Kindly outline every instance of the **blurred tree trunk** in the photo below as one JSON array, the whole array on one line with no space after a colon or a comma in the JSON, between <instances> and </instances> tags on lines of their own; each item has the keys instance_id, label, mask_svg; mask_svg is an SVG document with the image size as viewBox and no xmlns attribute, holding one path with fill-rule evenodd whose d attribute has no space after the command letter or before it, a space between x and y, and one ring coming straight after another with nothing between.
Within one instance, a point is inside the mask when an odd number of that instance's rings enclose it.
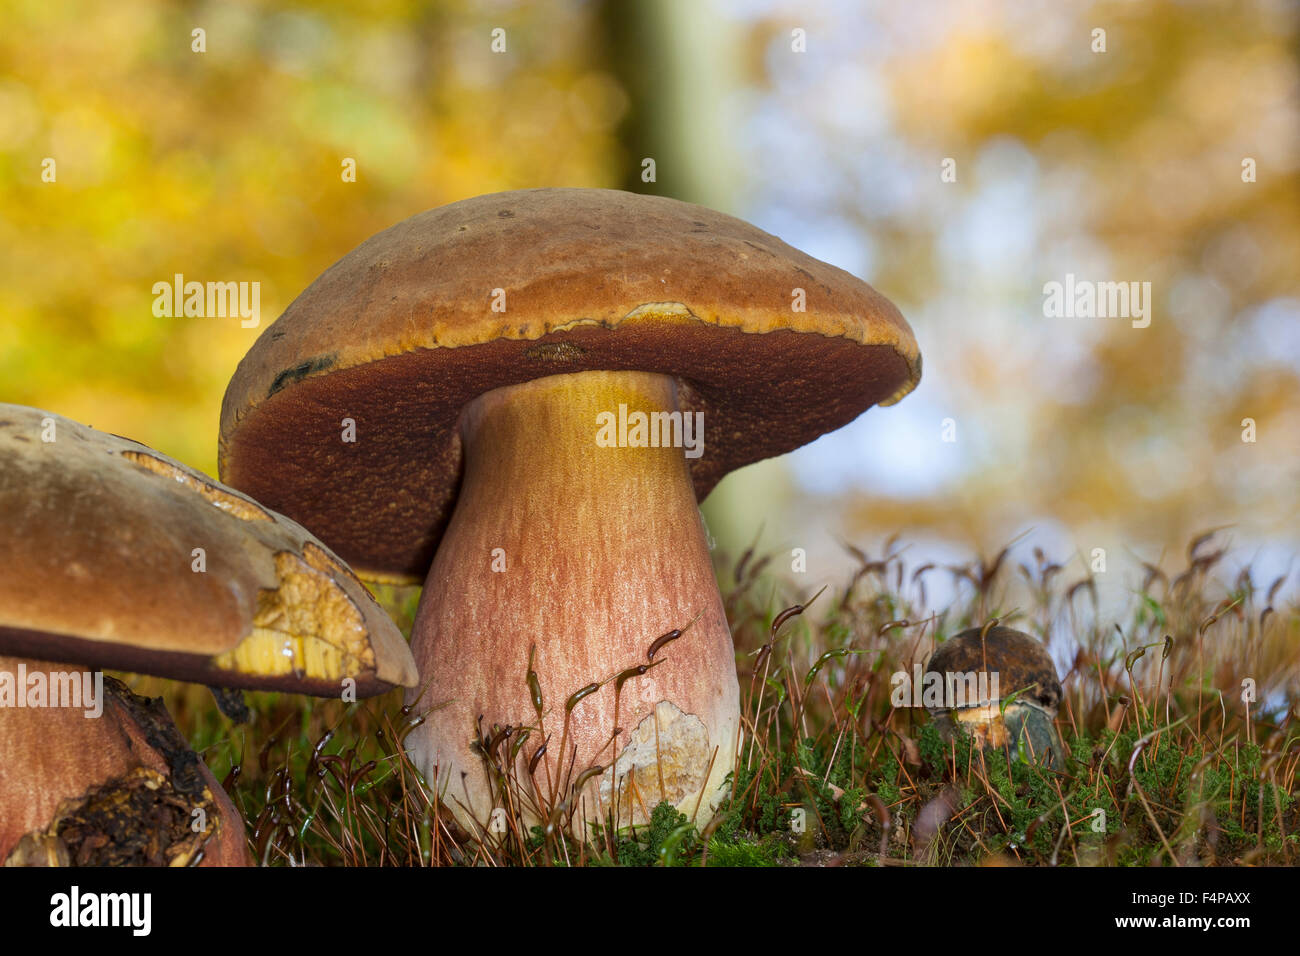
<instances>
[{"instance_id":1,"label":"blurred tree trunk","mask_svg":"<svg viewBox=\"0 0 1300 956\"><path fill-rule=\"evenodd\" d=\"M713 0L656 0L647 3L630 0L601 0L597 9L597 23L608 59L606 65L630 98L630 106L619 131L625 164L620 187L632 191L668 196L729 211L735 207L737 174L726 113L727 98L737 85L736 30L719 16ZM656 182L644 182L642 162L647 158L655 160Z\"/></svg>"},{"instance_id":2,"label":"blurred tree trunk","mask_svg":"<svg viewBox=\"0 0 1300 956\"><path fill-rule=\"evenodd\" d=\"M624 156L621 188L635 192L667 196L738 214L742 185L761 170L747 170L732 146L737 140L727 106L740 84L740 31L719 14L714 0L601 0L596 17L608 57L606 65L631 99L619 133ZM724 479L701 510L718 547L715 556L738 554L751 543L765 517L784 510L790 502L791 486L787 467L778 459L748 467ZM642 180L642 161L648 157L656 161L656 182ZM760 546L773 543L770 535Z\"/></svg>"}]
</instances>

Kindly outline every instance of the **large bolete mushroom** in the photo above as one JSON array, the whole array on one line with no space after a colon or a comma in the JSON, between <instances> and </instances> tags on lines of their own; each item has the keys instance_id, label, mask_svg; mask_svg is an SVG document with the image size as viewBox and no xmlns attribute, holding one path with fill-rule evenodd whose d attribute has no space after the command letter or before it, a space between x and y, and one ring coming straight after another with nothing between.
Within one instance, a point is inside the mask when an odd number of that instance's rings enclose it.
<instances>
[{"instance_id":1,"label":"large bolete mushroom","mask_svg":"<svg viewBox=\"0 0 1300 956\"><path fill-rule=\"evenodd\" d=\"M198 771L165 712L125 692L105 694L100 715L85 716L84 700L70 709L54 697L86 690L69 666L116 669L199 682L215 687L275 689L338 697L363 696L416 683L416 667L401 634L345 565L298 524L144 445L103 433L37 409L0 403L0 656L0 861L26 836L21 860L58 859L59 828L70 814L94 814L110 835L95 846L97 862L130 858L121 844L129 834L149 833L159 818L144 796L176 801L207 794L216 810L204 814L242 833L242 826L206 770ZM181 852L148 855L154 861L230 860L230 854L187 845Z\"/></svg>"},{"instance_id":2,"label":"large bolete mushroom","mask_svg":"<svg viewBox=\"0 0 1300 956\"><path fill-rule=\"evenodd\" d=\"M430 718L408 738L419 763L461 818L486 823L508 780L519 782L527 816L544 816L565 805L581 820L639 821L663 799L704 823L717 802L737 749L740 719L734 652L696 503L731 469L793 449L914 388L921 370L916 342L897 310L865 283L735 218L682 202L607 190L541 189L482 196L423 213L372 237L325 272L266 330L240 364L224 400L219 461L223 479L304 523L363 574L426 582L412 639ZM648 646L673 630L684 633L650 658Z\"/></svg>"}]
</instances>

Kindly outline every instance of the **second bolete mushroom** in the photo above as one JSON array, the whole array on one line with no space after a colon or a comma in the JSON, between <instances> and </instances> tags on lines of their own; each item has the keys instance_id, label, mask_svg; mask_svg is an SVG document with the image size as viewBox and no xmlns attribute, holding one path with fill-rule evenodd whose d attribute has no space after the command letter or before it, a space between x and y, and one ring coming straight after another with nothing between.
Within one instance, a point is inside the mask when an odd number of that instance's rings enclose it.
<instances>
[{"instance_id":1,"label":"second bolete mushroom","mask_svg":"<svg viewBox=\"0 0 1300 956\"><path fill-rule=\"evenodd\" d=\"M228 688L272 689L353 699L416 683L416 666L400 632L349 569L301 526L151 448L34 408L0 403L0 694L0 862L220 864L248 862L242 822L217 782L187 746L160 703L145 700L100 674L105 694L89 708L95 675L67 667L125 670Z\"/></svg>"},{"instance_id":2,"label":"second bolete mushroom","mask_svg":"<svg viewBox=\"0 0 1300 956\"><path fill-rule=\"evenodd\" d=\"M372 237L318 278L258 340L238 368L224 401L219 466L225 480L310 527L360 573L426 581L413 636L425 708L436 708L409 739L417 760L462 820L483 824L506 799L502 779L518 781L525 815L536 819L568 808L579 821L639 822L662 800L704 823L723 793L742 731L733 646L696 503L734 468L791 450L914 388L921 370L916 342L897 309L865 283L735 218L679 201L606 190L541 189L482 196L423 213Z\"/></svg>"}]
</instances>

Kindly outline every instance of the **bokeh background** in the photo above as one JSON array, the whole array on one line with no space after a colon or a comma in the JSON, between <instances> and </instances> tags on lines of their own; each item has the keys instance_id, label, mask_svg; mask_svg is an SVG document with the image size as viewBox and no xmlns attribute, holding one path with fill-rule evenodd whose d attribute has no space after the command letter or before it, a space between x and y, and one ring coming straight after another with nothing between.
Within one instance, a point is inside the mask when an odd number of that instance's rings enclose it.
<instances>
[{"instance_id":1,"label":"bokeh background","mask_svg":"<svg viewBox=\"0 0 1300 956\"><path fill-rule=\"evenodd\" d=\"M1122 591L1201 530L1224 525L1235 559L1265 584L1285 573L1294 592L1300 528L1300 27L1295 4L1279 0L1124 2L774 0L314 2L5 0L0 30L0 401L38 406L146 443L213 474L220 398L238 361L264 327L323 269L371 234L423 209L494 190L556 185L617 187L695 201L735 214L867 280L900 305L923 348L926 375L915 394L793 454L731 475L705 505L720 551L806 549L808 582L836 579L852 562L845 541L875 552L896 531L913 551L912 565L1037 546L1084 573L1096 547L1107 550L1107 586ZM179 273L196 281L259 281L262 327L243 329L238 319L155 317L152 286ZM1043 285L1066 278L1152 283L1151 323L1044 316ZM656 182L642 182L642 158L655 158ZM1245 418L1255 420L1256 442L1241 441ZM56 182L42 181L45 159L55 159ZM505 31L506 52L491 50L496 28ZM356 182L342 178L346 158L356 160Z\"/></svg>"}]
</instances>

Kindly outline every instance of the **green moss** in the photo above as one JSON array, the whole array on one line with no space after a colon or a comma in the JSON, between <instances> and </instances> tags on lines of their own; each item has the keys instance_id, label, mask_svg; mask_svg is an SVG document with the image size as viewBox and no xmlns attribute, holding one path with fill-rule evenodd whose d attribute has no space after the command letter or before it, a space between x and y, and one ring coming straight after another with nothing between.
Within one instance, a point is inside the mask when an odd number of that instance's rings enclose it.
<instances>
[{"instance_id":1,"label":"green moss","mask_svg":"<svg viewBox=\"0 0 1300 956\"><path fill-rule=\"evenodd\" d=\"M435 830L415 773L401 754L401 695L352 706L273 694L249 695L257 719L248 727L233 727L206 701L173 707L178 722L221 780L239 766L231 790L250 827L265 844L267 861L478 865L777 866L806 862L872 865L882 851L891 861L972 864L1000 855L1028 865L1171 865L1170 854L1192 864L1293 863L1300 859L1300 809L1296 802L1294 743L1282 733L1289 705L1251 708L1249 726L1232 696L1213 690L1214 666L1198 663L1197 636L1205 628L1206 657L1249 659L1261 610L1249 589L1216 590L1201 570L1178 586L1144 594L1116 618L1088 618L1082 599L1069 606L1067 587L1043 588L1040 609L1008 617L1024 630L1034 621L1082 618L1076 631L1055 640L1076 640L1083 651L1065 682L1067 716L1058 721L1067 756L1061 773L997 752L975 752L967 735L947 742L922 710L893 711L887 699L890 674L911 667L921 631L897 622L929 618L886 585L910 576L872 573L770 634L782 602L770 598L780 585L751 573L726 596L746 701L747 747L730 779L732 796L702 831L666 803L654 809L649 824L617 835L597 826L582 840L512 821L504 832L484 835ZM938 616L933 635L954 633L1017 607L1001 577L981 572L966 579L985 582ZM752 685L763 690L761 715L747 692L756 653L770 641L773 650ZM382 596L407 626L416 604L410 591ZM1276 634L1300 634L1300 608L1278 608ZM1224 604L1234 601L1237 612L1204 625ZM802 828L792 827L795 810L803 813Z\"/></svg>"},{"instance_id":2,"label":"green moss","mask_svg":"<svg viewBox=\"0 0 1300 956\"><path fill-rule=\"evenodd\" d=\"M618 863L627 866L664 866L687 865L695 858L699 845L698 834L685 815L679 812L670 803L664 802L656 806L652 812L649 826L641 829L618 843Z\"/></svg>"}]
</instances>

